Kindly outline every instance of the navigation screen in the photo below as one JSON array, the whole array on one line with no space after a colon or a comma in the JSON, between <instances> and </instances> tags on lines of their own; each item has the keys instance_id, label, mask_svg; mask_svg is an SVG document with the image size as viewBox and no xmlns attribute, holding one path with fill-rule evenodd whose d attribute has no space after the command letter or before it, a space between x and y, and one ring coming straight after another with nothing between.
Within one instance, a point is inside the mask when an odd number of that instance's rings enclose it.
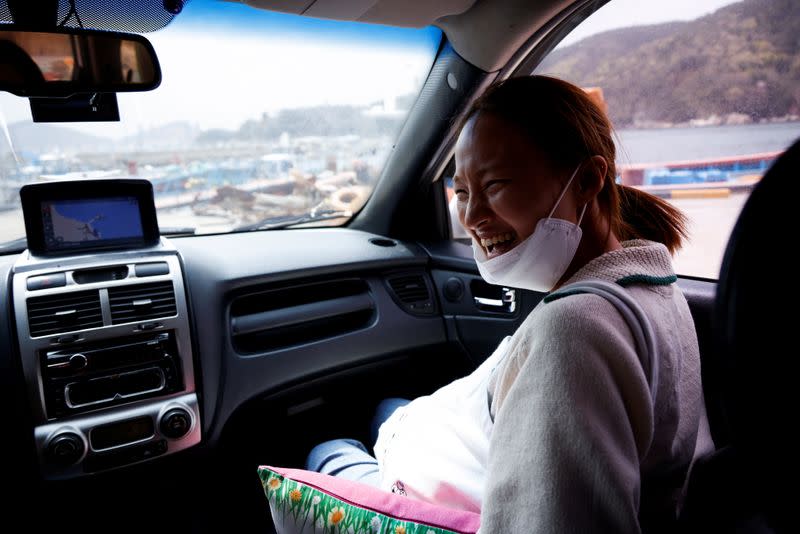
<instances>
[{"instance_id":1,"label":"navigation screen","mask_svg":"<svg viewBox=\"0 0 800 534\"><path fill-rule=\"evenodd\" d=\"M61 200L45 201L41 203L45 246L50 252L69 249L93 248L107 244L137 243L144 239L141 214L137 198L133 196L125 197L97 198L78 200Z\"/></svg>"}]
</instances>

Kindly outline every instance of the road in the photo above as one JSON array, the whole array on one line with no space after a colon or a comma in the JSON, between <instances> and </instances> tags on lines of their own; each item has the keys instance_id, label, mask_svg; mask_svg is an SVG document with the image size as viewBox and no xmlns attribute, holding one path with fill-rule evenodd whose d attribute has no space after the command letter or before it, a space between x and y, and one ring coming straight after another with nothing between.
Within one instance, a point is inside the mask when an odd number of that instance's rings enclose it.
<instances>
[{"instance_id":1,"label":"road","mask_svg":"<svg viewBox=\"0 0 800 534\"><path fill-rule=\"evenodd\" d=\"M689 228L690 240L683 250L678 252L674 260L676 273L714 279L718 278L725 247L737 218L750 193L735 193L725 198L693 198L675 199L669 200L686 214L690 222Z\"/></svg>"}]
</instances>

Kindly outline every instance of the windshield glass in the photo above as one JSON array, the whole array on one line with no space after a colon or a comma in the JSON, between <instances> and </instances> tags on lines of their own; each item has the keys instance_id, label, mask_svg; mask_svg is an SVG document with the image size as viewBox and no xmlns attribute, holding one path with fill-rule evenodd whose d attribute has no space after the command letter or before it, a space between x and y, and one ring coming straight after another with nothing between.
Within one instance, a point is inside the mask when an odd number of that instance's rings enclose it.
<instances>
[{"instance_id":1,"label":"windshield glass","mask_svg":"<svg viewBox=\"0 0 800 534\"><path fill-rule=\"evenodd\" d=\"M236 3L192 0L167 28L147 35L158 55L164 77L161 86L152 92L118 94L121 122L48 124L31 122L28 100L4 92L0 97L0 245L25 236L18 191L21 185L43 181L88 178L147 178L153 185L161 230L192 229L197 233L218 233L316 220L320 224L342 224L367 201L395 139L428 74L442 37L438 28L410 29L320 20L268 12Z\"/></svg>"}]
</instances>

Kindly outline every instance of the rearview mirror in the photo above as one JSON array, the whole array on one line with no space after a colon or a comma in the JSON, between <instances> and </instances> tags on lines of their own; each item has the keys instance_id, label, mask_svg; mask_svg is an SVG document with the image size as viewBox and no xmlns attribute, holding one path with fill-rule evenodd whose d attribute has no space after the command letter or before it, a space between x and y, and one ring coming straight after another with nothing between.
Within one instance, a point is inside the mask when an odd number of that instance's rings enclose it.
<instances>
[{"instance_id":1,"label":"rearview mirror","mask_svg":"<svg viewBox=\"0 0 800 534\"><path fill-rule=\"evenodd\" d=\"M12 27L0 28L0 90L24 97L62 97L80 93L109 93L152 90L160 84L161 72L154 49L147 39L135 34L125 34L68 28L45 32L21 30Z\"/></svg>"}]
</instances>

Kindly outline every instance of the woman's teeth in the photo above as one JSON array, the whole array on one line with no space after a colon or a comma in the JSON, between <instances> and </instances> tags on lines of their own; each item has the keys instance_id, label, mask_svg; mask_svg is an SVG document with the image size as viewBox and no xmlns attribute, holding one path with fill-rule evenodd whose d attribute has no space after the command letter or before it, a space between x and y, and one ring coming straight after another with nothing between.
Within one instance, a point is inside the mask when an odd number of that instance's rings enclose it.
<instances>
[{"instance_id":1,"label":"woman's teeth","mask_svg":"<svg viewBox=\"0 0 800 534\"><path fill-rule=\"evenodd\" d=\"M491 238L485 239L481 239L481 245L485 248L491 251L494 245L505 242L510 241L514 238L513 232L498 235Z\"/></svg>"}]
</instances>

